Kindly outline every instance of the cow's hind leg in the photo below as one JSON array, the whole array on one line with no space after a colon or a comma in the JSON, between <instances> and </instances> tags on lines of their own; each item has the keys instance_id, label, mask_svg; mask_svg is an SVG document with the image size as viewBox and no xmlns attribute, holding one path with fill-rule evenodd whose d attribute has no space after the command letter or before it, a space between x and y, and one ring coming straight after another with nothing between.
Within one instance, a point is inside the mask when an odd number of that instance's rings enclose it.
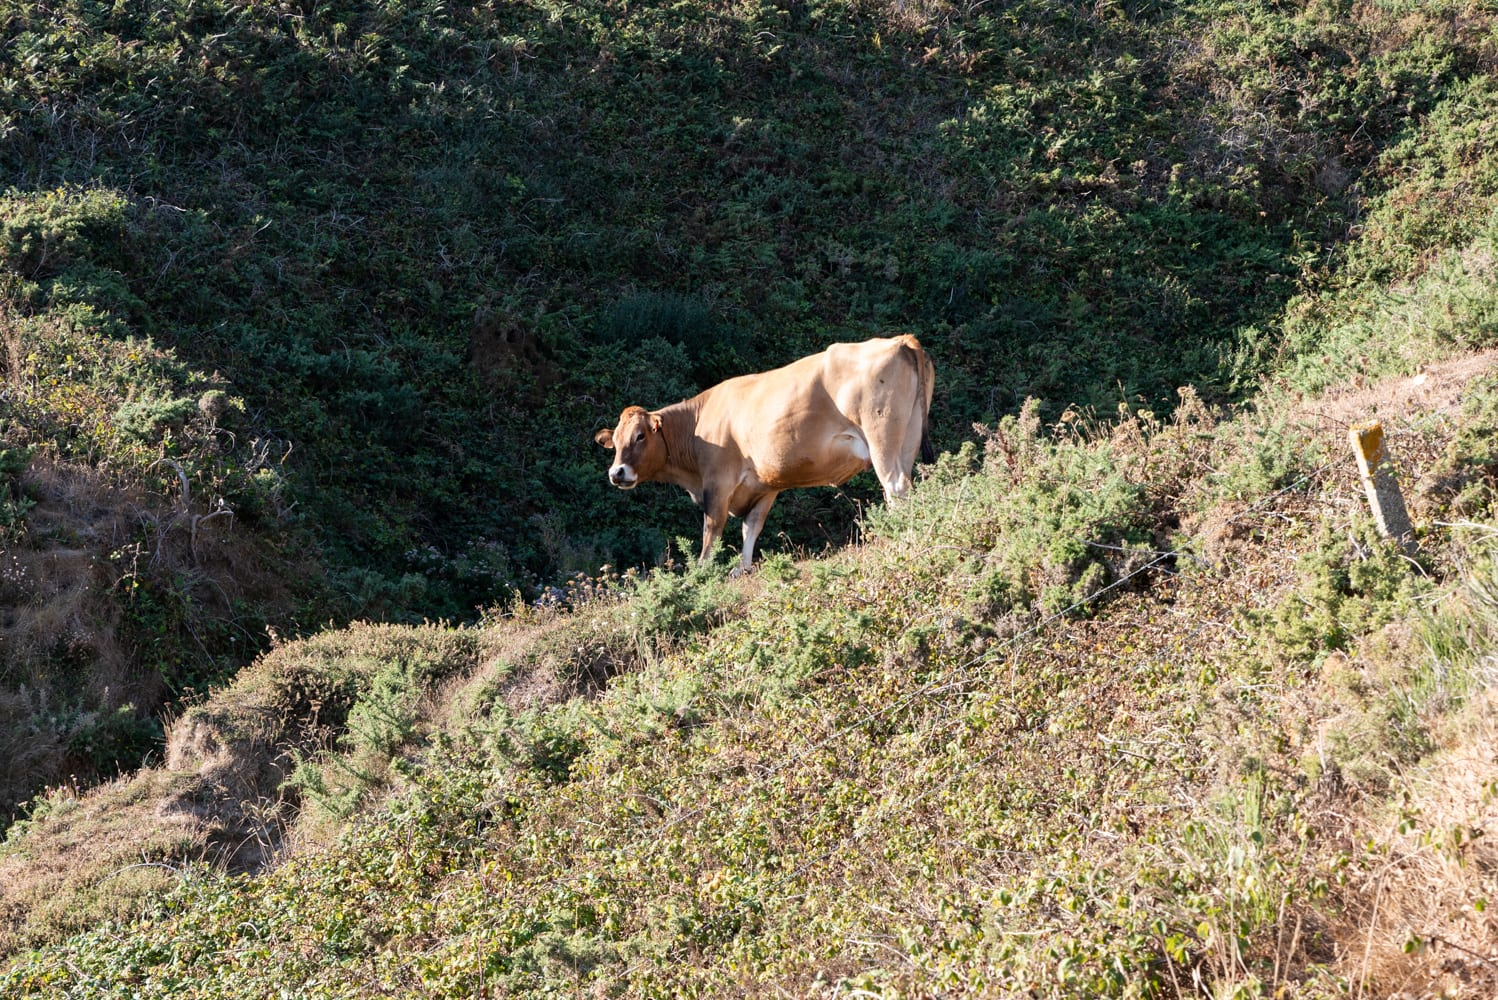
<instances>
[{"instance_id":1,"label":"cow's hind leg","mask_svg":"<svg viewBox=\"0 0 1498 1000\"><path fill-rule=\"evenodd\" d=\"M872 467L883 488L887 502L894 502L907 495L912 486L911 476L916 452L920 446L919 433L912 441L907 441L904 426L881 428L884 433L867 433L870 449L870 458Z\"/></svg>"},{"instance_id":2,"label":"cow's hind leg","mask_svg":"<svg viewBox=\"0 0 1498 1000\"><path fill-rule=\"evenodd\" d=\"M859 409L858 420L869 449L871 465L883 488L888 503L904 498L912 486L912 472L916 457L921 448L925 427L925 404L924 389L918 372L911 366L894 365L881 372L879 378L881 390L876 397L866 400Z\"/></svg>"}]
</instances>

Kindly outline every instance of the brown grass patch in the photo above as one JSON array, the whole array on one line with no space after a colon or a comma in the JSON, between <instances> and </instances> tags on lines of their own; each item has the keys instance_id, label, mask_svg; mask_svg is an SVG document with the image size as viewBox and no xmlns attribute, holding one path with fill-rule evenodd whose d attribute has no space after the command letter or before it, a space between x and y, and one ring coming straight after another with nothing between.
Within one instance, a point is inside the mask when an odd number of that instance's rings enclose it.
<instances>
[{"instance_id":1,"label":"brown grass patch","mask_svg":"<svg viewBox=\"0 0 1498 1000\"><path fill-rule=\"evenodd\" d=\"M233 633L244 607L261 608L270 618L293 604L295 580L306 578L264 539L237 528L228 512L206 513L181 500L115 484L98 470L43 457L34 459L22 478L24 494L33 501L21 539L0 553L0 732L0 753L9 750L0 769L0 817L8 816L40 788L66 781L94 781L113 773L108 763L68 751L70 737L98 719L125 709L143 717L159 714L170 697L172 679L148 663L144 646L157 640L132 618L132 587L143 586L174 595L181 605L183 635L168 637L184 646L184 669L212 673L239 648L246 658L254 652L259 637L248 632L210 650L199 635Z\"/></svg>"},{"instance_id":2,"label":"brown grass patch","mask_svg":"<svg viewBox=\"0 0 1498 1000\"><path fill-rule=\"evenodd\" d=\"M93 928L105 920L135 917L145 900L168 885L181 864L204 857L208 831L199 816L162 809L160 803L183 792L193 778L153 769L100 787L87 795L63 787L48 794L46 812L33 836L13 837L0 847L0 956Z\"/></svg>"},{"instance_id":3,"label":"brown grass patch","mask_svg":"<svg viewBox=\"0 0 1498 1000\"><path fill-rule=\"evenodd\" d=\"M230 686L184 714L170 727L164 764L85 792L73 787L56 788L45 796L33 820L22 825L0 848L0 955L79 931L106 919L131 915L183 865L206 862L235 871L260 871L277 860L298 804L284 785L299 754L334 745L351 710L374 675L399 663L415 664L434 686L471 673L477 662L478 639L471 630L365 624L280 646L244 670Z\"/></svg>"},{"instance_id":4,"label":"brown grass patch","mask_svg":"<svg viewBox=\"0 0 1498 1000\"><path fill-rule=\"evenodd\" d=\"M1406 797L1390 804L1389 815L1374 827L1360 870L1343 895L1344 913L1340 933L1343 971L1365 996L1438 997L1460 1000L1498 997L1498 756L1498 694L1488 689L1469 706L1461 739L1400 782Z\"/></svg>"}]
</instances>

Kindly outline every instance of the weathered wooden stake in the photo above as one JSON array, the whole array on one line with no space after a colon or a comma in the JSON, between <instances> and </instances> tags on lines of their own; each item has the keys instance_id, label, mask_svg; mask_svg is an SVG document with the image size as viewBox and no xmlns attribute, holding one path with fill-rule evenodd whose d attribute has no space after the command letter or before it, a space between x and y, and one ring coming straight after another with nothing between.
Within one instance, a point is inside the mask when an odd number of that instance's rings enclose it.
<instances>
[{"instance_id":1,"label":"weathered wooden stake","mask_svg":"<svg viewBox=\"0 0 1498 1000\"><path fill-rule=\"evenodd\" d=\"M1416 549L1412 526L1400 488L1391 468L1389 452L1380 421L1373 420L1353 425L1349 431L1349 438L1358 462L1360 475L1377 528L1384 537L1397 539L1408 553Z\"/></svg>"}]
</instances>

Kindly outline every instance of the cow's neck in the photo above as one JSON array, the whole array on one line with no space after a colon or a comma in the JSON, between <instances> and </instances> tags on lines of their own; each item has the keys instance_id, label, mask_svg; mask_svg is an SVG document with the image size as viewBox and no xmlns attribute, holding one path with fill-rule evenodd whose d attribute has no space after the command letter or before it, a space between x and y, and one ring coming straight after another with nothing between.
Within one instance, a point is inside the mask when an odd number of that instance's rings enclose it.
<instances>
[{"instance_id":1,"label":"cow's neck","mask_svg":"<svg viewBox=\"0 0 1498 1000\"><path fill-rule=\"evenodd\" d=\"M702 488L702 476L695 447L698 408L693 399L666 406L658 412L667 452L667 462L660 475L660 479L686 489L700 503Z\"/></svg>"}]
</instances>

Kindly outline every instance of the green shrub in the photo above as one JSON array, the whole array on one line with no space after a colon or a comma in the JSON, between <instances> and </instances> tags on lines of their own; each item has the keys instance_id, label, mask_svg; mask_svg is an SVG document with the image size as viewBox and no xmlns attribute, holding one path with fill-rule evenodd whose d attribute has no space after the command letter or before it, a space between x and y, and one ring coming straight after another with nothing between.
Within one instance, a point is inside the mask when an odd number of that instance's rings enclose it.
<instances>
[{"instance_id":1,"label":"green shrub","mask_svg":"<svg viewBox=\"0 0 1498 1000\"><path fill-rule=\"evenodd\" d=\"M742 598L737 588L729 582L727 570L720 559L706 564L687 556L686 568L679 572L667 567L638 577L626 606L631 626L641 639L659 649L665 649L691 639L725 622L742 609ZM688 554L694 548L688 539L678 539L678 549Z\"/></svg>"},{"instance_id":2,"label":"green shrub","mask_svg":"<svg viewBox=\"0 0 1498 1000\"><path fill-rule=\"evenodd\" d=\"M1429 592L1433 584L1420 566L1407 557L1397 541L1380 537L1369 519L1361 517L1349 528L1324 523L1317 531L1315 547L1299 559L1299 583L1268 615L1265 625L1287 655L1306 660L1314 660L1333 650L1347 650L1354 641L1397 619L1411 615L1421 595Z\"/></svg>"},{"instance_id":3,"label":"green shrub","mask_svg":"<svg viewBox=\"0 0 1498 1000\"><path fill-rule=\"evenodd\" d=\"M393 756L418 734L423 702L429 695L430 667L408 661L397 661L369 676L348 714L333 750L301 755L287 782L289 787L331 819L347 819L388 781Z\"/></svg>"},{"instance_id":4,"label":"green shrub","mask_svg":"<svg viewBox=\"0 0 1498 1000\"><path fill-rule=\"evenodd\" d=\"M143 442L156 441L164 431L171 429L180 430L190 415L198 412L196 400L188 398L148 398L126 401L114 413L114 423L120 433L130 439Z\"/></svg>"},{"instance_id":5,"label":"green shrub","mask_svg":"<svg viewBox=\"0 0 1498 1000\"><path fill-rule=\"evenodd\" d=\"M1240 419L1233 428L1233 437L1224 442L1232 455L1231 460L1223 462L1224 470L1211 475L1204 500L1230 499L1252 503L1260 501L1279 491L1308 488L1327 460L1327 442L1322 440L1307 441L1305 434L1293 426L1283 422L1272 421L1265 425Z\"/></svg>"},{"instance_id":6,"label":"green shrub","mask_svg":"<svg viewBox=\"0 0 1498 1000\"><path fill-rule=\"evenodd\" d=\"M935 566L946 566L952 559L970 581L971 612L989 621L1034 608L1053 613L1076 607L1148 561L1156 528L1149 489L1094 430L1080 430L1075 438L1042 433L1033 400L1016 417L1009 417L987 430L982 472L972 470L977 451L969 447L941 459L909 503L875 513L866 521L872 534L919 545L936 557Z\"/></svg>"},{"instance_id":7,"label":"green shrub","mask_svg":"<svg viewBox=\"0 0 1498 1000\"><path fill-rule=\"evenodd\" d=\"M629 296L616 302L600 315L596 327L596 338L606 343L618 343L632 349L649 350L649 341L662 341L676 346L690 359L692 377L698 388L705 388L731 375L744 373L746 363L743 353L749 343L742 333L721 323L706 302L696 298L668 293L648 292Z\"/></svg>"},{"instance_id":8,"label":"green shrub","mask_svg":"<svg viewBox=\"0 0 1498 1000\"><path fill-rule=\"evenodd\" d=\"M1490 522L1498 511L1498 420L1498 378L1487 376L1473 380L1464 396L1460 425L1433 471L1435 482L1431 492L1443 503L1443 516Z\"/></svg>"},{"instance_id":9,"label":"green shrub","mask_svg":"<svg viewBox=\"0 0 1498 1000\"><path fill-rule=\"evenodd\" d=\"M31 193L10 189L0 196L0 265L33 281L54 279L87 262L102 250L106 250L105 264L122 263L112 256L120 251L126 220L127 199L118 192L100 188L86 189L63 186L49 191Z\"/></svg>"},{"instance_id":10,"label":"green shrub","mask_svg":"<svg viewBox=\"0 0 1498 1000\"><path fill-rule=\"evenodd\" d=\"M34 447L11 448L0 446L0 541L8 545L18 543L24 535L26 513L34 505L34 501L26 496L18 479L27 467L35 451Z\"/></svg>"},{"instance_id":11,"label":"green shrub","mask_svg":"<svg viewBox=\"0 0 1498 1000\"><path fill-rule=\"evenodd\" d=\"M86 767L86 774L109 775L134 772L154 753L158 753L162 745L163 729L159 720L143 713L133 704L126 704L113 710L90 713L68 729L66 750Z\"/></svg>"}]
</instances>

